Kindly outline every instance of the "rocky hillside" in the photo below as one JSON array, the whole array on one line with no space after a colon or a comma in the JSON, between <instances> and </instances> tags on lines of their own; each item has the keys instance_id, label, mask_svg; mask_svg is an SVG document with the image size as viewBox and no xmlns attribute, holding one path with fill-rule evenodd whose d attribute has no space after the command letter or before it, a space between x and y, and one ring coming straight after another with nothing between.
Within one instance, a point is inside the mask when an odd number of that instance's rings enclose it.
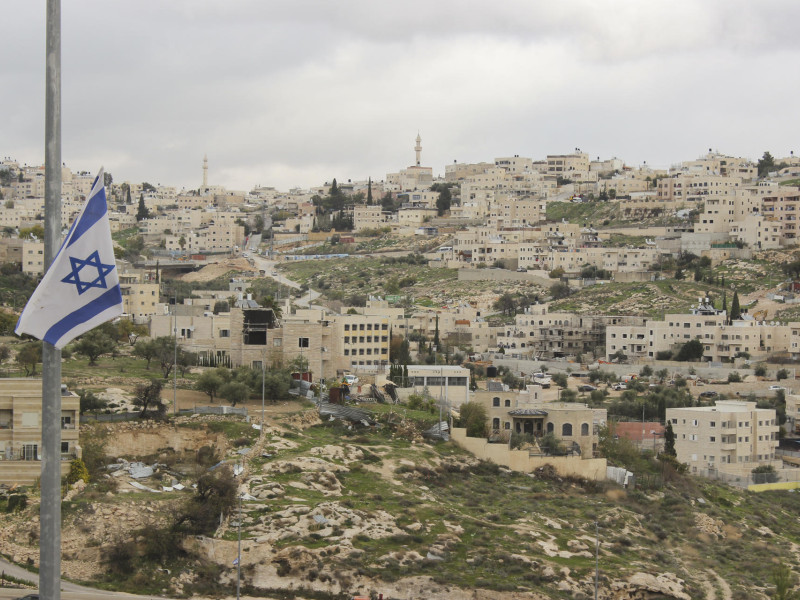
<instances>
[{"instance_id":1,"label":"rocky hillside","mask_svg":"<svg viewBox=\"0 0 800 600\"><path fill-rule=\"evenodd\" d=\"M596 531L599 535L599 598L622 600L667 598L686 599L766 598L775 564L800 565L800 521L796 493L746 493L665 470L643 480L644 488L626 491L614 484L562 479L549 470L521 475L475 459L451 443L427 443L419 434L433 416L376 406L379 428L320 421L314 410L289 405L283 414L272 410L262 437L248 424L216 418L184 419L173 425L113 425L105 435L94 430L85 437L90 454L105 446L134 460L139 439L147 441L146 463L157 463L152 477L132 480L129 474L102 476L85 488L72 490L64 507L64 570L70 577L90 585L171 596L229 597L235 593L238 516L225 508L222 525L212 514L213 527L205 534L188 535L174 523L206 486L209 463L221 458L244 467L230 492L243 495L242 538L242 588L244 597L293 598L344 598L354 594L382 593L385 598L504 599L593 598ZM1 520L0 544L17 562L38 561L35 495L26 510ZM192 445L177 452L166 449L182 432Z\"/></svg>"}]
</instances>

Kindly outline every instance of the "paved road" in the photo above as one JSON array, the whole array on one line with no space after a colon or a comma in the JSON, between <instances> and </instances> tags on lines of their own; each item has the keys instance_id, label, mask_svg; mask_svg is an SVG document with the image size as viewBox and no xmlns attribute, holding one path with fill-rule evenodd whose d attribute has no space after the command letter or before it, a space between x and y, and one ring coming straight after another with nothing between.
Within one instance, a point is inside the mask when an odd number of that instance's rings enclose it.
<instances>
[{"instance_id":1,"label":"paved road","mask_svg":"<svg viewBox=\"0 0 800 600\"><path fill-rule=\"evenodd\" d=\"M270 260L262 256L254 255L252 257L258 269L263 270L266 277L270 277L282 284L294 289L300 289L301 285L275 271L276 261ZM312 302L321 296L319 292L309 289L303 297L297 300L296 304L300 306L310 307Z\"/></svg>"},{"instance_id":2,"label":"paved road","mask_svg":"<svg viewBox=\"0 0 800 600\"><path fill-rule=\"evenodd\" d=\"M63 600L96 600L103 597L125 598L143 600L158 597L152 596L141 596L95 589L86 587L63 580L61 586ZM17 579L27 581L35 585L38 584L38 574L29 571L17 565L0 558L0 570L6 574ZM0 588L0 599L18 598L35 591L9 588Z\"/></svg>"}]
</instances>

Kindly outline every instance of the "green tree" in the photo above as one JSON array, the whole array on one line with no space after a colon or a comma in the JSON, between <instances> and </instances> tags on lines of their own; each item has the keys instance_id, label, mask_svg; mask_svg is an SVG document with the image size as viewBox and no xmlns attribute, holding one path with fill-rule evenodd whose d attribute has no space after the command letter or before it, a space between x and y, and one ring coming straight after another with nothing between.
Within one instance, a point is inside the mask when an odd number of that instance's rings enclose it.
<instances>
[{"instance_id":1,"label":"green tree","mask_svg":"<svg viewBox=\"0 0 800 600\"><path fill-rule=\"evenodd\" d=\"M18 316L11 313L0 310L0 335L12 335L18 320Z\"/></svg>"},{"instance_id":2,"label":"green tree","mask_svg":"<svg viewBox=\"0 0 800 600\"><path fill-rule=\"evenodd\" d=\"M42 359L42 346L41 342L32 342L24 345L18 350L16 357L16 362L24 368L27 378L36 374L36 366Z\"/></svg>"},{"instance_id":3,"label":"green tree","mask_svg":"<svg viewBox=\"0 0 800 600\"><path fill-rule=\"evenodd\" d=\"M219 300L215 302L213 309L213 314L216 315L229 312L230 308L228 302L223 300Z\"/></svg>"},{"instance_id":4,"label":"green tree","mask_svg":"<svg viewBox=\"0 0 800 600\"><path fill-rule=\"evenodd\" d=\"M776 374L776 378L779 382L780 381L789 377L789 373L788 370L784 369L780 369Z\"/></svg>"},{"instance_id":5,"label":"green tree","mask_svg":"<svg viewBox=\"0 0 800 600\"><path fill-rule=\"evenodd\" d=\"M81 389L77 392L80 398L79 409L81 414L88 412L103 410L107 407L108 402L96 396L93 392Z\"/></svg>"},{"instance_id":6,"label":"green tree","mask_svg":"<svg viewBox=\"0 0 800 600\"><path fill-rule=\"evenodd\" d=\"M568 384L568 376L564 373L554 373L551 377L552 382L562 388L567 388Z\"/></svg>"},{"instance_id":7,"label":"green tree","mask_svg":"<svg viewBox=\"0 0 800 600\"><path fill-rule=\"evenodd\" d=\"M775 590L771 597L775 600L800 600L800 593L793 591L795 577L788 565L782 561L774 567L771 573L770 582L775 586Z\"/></svg>"},{"instance_id":8,"label":"green tree","mask_svg":"<svg viewBox=\"0 0 800 600\"><path fill-rule=\"evenodd\" d=\"M265 398L269 398L272 403L287 398L291 385L291 375L284 370L266 372L264 376L265 392Z\"/></svg>"},{"instance_id":9,"label":"green tree","mask_svg":"<svg viewBox=\"0 0 800 600\"><path fill-rule=\"evenodd\" d=\"M757 172L759 177L765 177L775 166L774 159L769 151L765 151L762 157L757 164Z\"/></svg>"},{"instance_id":10,"label":"green tree","mask_svg":"<svg viewBox=\"0 0 800 600\"><path fill-rule=\"evenodd\" d=\"M730 321L739 320L741 317L741 311L740 304L738 296L738 292L735 291L732 299L730 317Z\"/></svg>"},{"instance_id":11,"label":"green tree","mask_svg":"<svg viewBox=\"0 0 800 600\"><path fill-rule=\"evenodd\" d=\"M178 241L178 243L180 247L182 252L184 251L187 241L184 235L181 235Z\"/></svg>"},{"instance_id":12,"label":"green tree","mask_svg":"<svg viewBox=\"0 0 800 600\"><path fill-rule=\"evenodd\" d=\"M449 211L451 206L452 198L449 186L444 185L439 193L438 197L436 201L437 212L438 216L442 216L445 212Z\"/></svg>"},{"instance_id":13,"label":"green tree","mask_svg":"<svg viewBox=\"0 0 800 600\"><path fill-rule=\"evenodd\" d=\"M133 405L141 408L140 418L144 418L148 416L147 411L151 408L153 414L160 417L164 415L166 411L166 406L161 397L162 381L157 379L153 379L148 383L140 383L135 386L134 391Z\"/></svg>"},{"instance_id":14,"label":"green tree","mask_svg":"<svg viewBox=\"0 0 800 600\"><path fill-rule=\"evenodd\" d=\"M112 185L113 181L113 177L111 173L109 172L104 172L104 186L107 188Z\"/></svg>"},{"instance_id":15,"label":"green tree","mask_svg":"<svg viewBox=\"0 0 800 600\"><path fill-rule=\"evenodd\" d=\"M88 470L83 460L79 458L74 458L70 464L70 470L67 476L67 483L72 484L82 479L85 483L89 483L90 477Z\"/></svg>"},{"instance_id":16,"label":"green tree","mask_svg":"<svg viewBox=\"0 0 800 600\"><path fill-rule=\"evenodd\" d=\"M146 367L149 371L151 361L158 355L158 349L154 339L141 341L136 342L133 351L133 355L139 358L146 360Z\"/></svg>"},{"instance_id":17,"label":"green tree","mask_svg":"<svg viewBox=\"0 0 800 600\"><path fill-rule=\"evenodd\" d=\"M11 351L8 345L2 344L4 345L0 345L0 363L1 363L7 360L11 355Z\"/></svg>"},{"instance_id":18,"label":"green tree","mask_svg":"<svg viewBox=\"0 0 800 600\"><path fill-rule=\"evenodd\" d=\"M572 294L573 292L568 283L564 282L561 282L554 285L550 288L550 294L552 299L555 300L566 298Z\"/></svg>"},{"instance_id":19,"label":"green tree","mask_svg":"<svg viewBox=\"0 0 800 600\"><path fill-rule=\"evenodd\" d=\"M467 437L486 437L488 429L487 424L487 415L486 408L481 404L473 401L469 401L461 405L460 409L459 426L466 428Z\"/></svg>"},{"instance_id":20,"label":"green tree","mask_svg":"<svg viewBox=\"0 0 800 600\"><path fill-rule=\"evenodd\" d=\"M214 403L214 397L224 382L216 372L211 370L205 370L195 383L195 389L206 393L210 398L210 402Z\"/></svg>"},{"instance_id":21,"label":"green tree","mask_svg":"<svg viewBox=\"0 0 800 600\"><path fill-rule=\"evenodd\" d=\"M218 395L223 398L231 404L231 406L236 406L237 403L241 403L247 400L250 395L250 387L244 383L237 381L232 381L221 386L219 389Z\"/></svg>"},{"instance_id":22,"label":"green tree","mask_svg":"<svg viewBox=\"0 0 800 600\"><path fill-rule=\"evenodd\" d=\"M683 344L675 357L675 360L680 361L696 361L702 359L704 352L704 348L702 342L697 339L693 339Z\"/></svg>"},{"instance_id":23,"label":"green tree","mask_svg":"<svg viewBox=\"0 0 800 600\"><path fill-rule=\"evenodd\" d=\"M371 206L373 203L373 197L372 190L371 177L369 177L368 180L368 185L367 200L366 204Z\"/></svg>"},{"instance_id":24,"label":"green tree","mask_svg":"<svg viewBox=\"0 0 800 600\"><path fill-rule=\"evenodd\" d=\"M545 454L553 456L554 455L560 455L564 454L562 447L562 443L560 439L556 437L554 433L550 432L542 436L539 441L539 447Z\"/></svg>"},{"instance_id":25,"label":"green tree","mask_svg":"<svg viewBox=\"0 0 800 600\"><path fill-rule=\"evenodd\" d=\"M665 431L665 438L664 453L669 456L676 457L675 442L676 437L673 429L671 420L667 420Z\"/></svg>"},{"instance_id":26,"label":"green tree","mask_svg":"<svg viewBox=\"0 0 800 600\"><path fill-rule=\"evenodd\" d=\"M136 214L136 218L137 222L138 222L144 219L149 218L150 214L145 204L144 197L143 193L142 193L139 200L137 213Z\"/></svg>"},{"instance_id":27,"label":"green tree","mask_svg":"<svg viewBox=\"0 0 800 600\"><path fill-rule=\"evenodd\" d=\"M508 292L505 292L497 299L493 305L493 309L498 310L507 315L511 316L515 315L517 303L513 295Z\"/></svg>"},{"instance_id":28,"label":"green tree","mask_svg":"<svg viewBox=\"0 0 800 600\"><path fill-rule=\"evenodd\" d=\"M73 351L88 358L89 362L89 366L95 366L99 357L113 352L116 348L116 341L102 331L95 329L82 335L72 347Z\"/></svg>"}]
</instances>

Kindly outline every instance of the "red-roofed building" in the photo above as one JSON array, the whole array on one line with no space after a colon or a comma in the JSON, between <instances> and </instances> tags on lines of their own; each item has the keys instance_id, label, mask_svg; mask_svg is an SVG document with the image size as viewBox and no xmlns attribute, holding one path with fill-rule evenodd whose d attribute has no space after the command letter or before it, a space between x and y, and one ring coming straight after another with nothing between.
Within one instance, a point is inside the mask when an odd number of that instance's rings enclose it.
<instances>
[{"instance_id":1,"label":"red-roofed building","mask_svg":"<svg viewBox=\"0 0 800 600\"><path fill-rule=\"evenodd\" d=\"M629 422L622 422L610 423L609 426L616 437L627 439L631 441L642 449L651 449L657 452L663 451L665 426L658 422L650 422L633 421Z\"/></svg>"}]
</instances>

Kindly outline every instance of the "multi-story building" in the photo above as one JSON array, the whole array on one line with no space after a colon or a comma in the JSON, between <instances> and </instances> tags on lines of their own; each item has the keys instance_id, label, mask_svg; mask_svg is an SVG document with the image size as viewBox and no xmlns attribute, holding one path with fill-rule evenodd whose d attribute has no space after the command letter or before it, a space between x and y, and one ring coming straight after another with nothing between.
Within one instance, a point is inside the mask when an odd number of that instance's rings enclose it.
<instances>
[{"instance_id":1,"label":"multi-story building","mask_svg":"<svg viewBox=\"0 0 800 600\"><path fill-rule=\"evenodd\" d=\"M547 304L529 306L523 314L516 315L514 324L505 327L503 331L498 333L498 346L508 351L520 354L527 354L538 359L571 356L582 354L594 355L601 350L606 342L606 330L621 325L628 327L644 324L644 317L595 315L589 316L570 313L550 312Z\"/></svg>"},{"instance_id":2,"label":"multi-story building","mask_svg":"<svg viewBox=\"0 0 800 600\"><path fill-rule=\"evenodd\" d=\"M13 484L32 485L41 475L42 441L42 379L12 378L0 380L0 483ZM79 397L62 386L61 409L61 473L65 476L69 471L69 460L80 456L78 437Z\"/></svg>"},{"instance_id":3,"label":"multi-story building","mask_svg":"<svg viewBox=\"0 0 800 600\"><path fill-rule=\"evenodd\" d=\"M770 465L777 469L781 467L781 461L774 456L778 443L778 426L775 409L758 409L755 402L717 400L714 406L671 408L666 409L666 419L671 422L675 438L675 448L678 460L688 465L692 472L717 471L732 475L747 476L754 468L764 465Z\"/></svg>"},{"instance_id":4,"label":"multi-story building","mask_svg":"<svg viewBox=\"0 0 800 600\"><path fill-rule=\"evenodd\" d=\"M44 273L44 242L36 240L23 240L22 245L22 272L33 275L38 275Z\"/></svg>"}]
</instances>

